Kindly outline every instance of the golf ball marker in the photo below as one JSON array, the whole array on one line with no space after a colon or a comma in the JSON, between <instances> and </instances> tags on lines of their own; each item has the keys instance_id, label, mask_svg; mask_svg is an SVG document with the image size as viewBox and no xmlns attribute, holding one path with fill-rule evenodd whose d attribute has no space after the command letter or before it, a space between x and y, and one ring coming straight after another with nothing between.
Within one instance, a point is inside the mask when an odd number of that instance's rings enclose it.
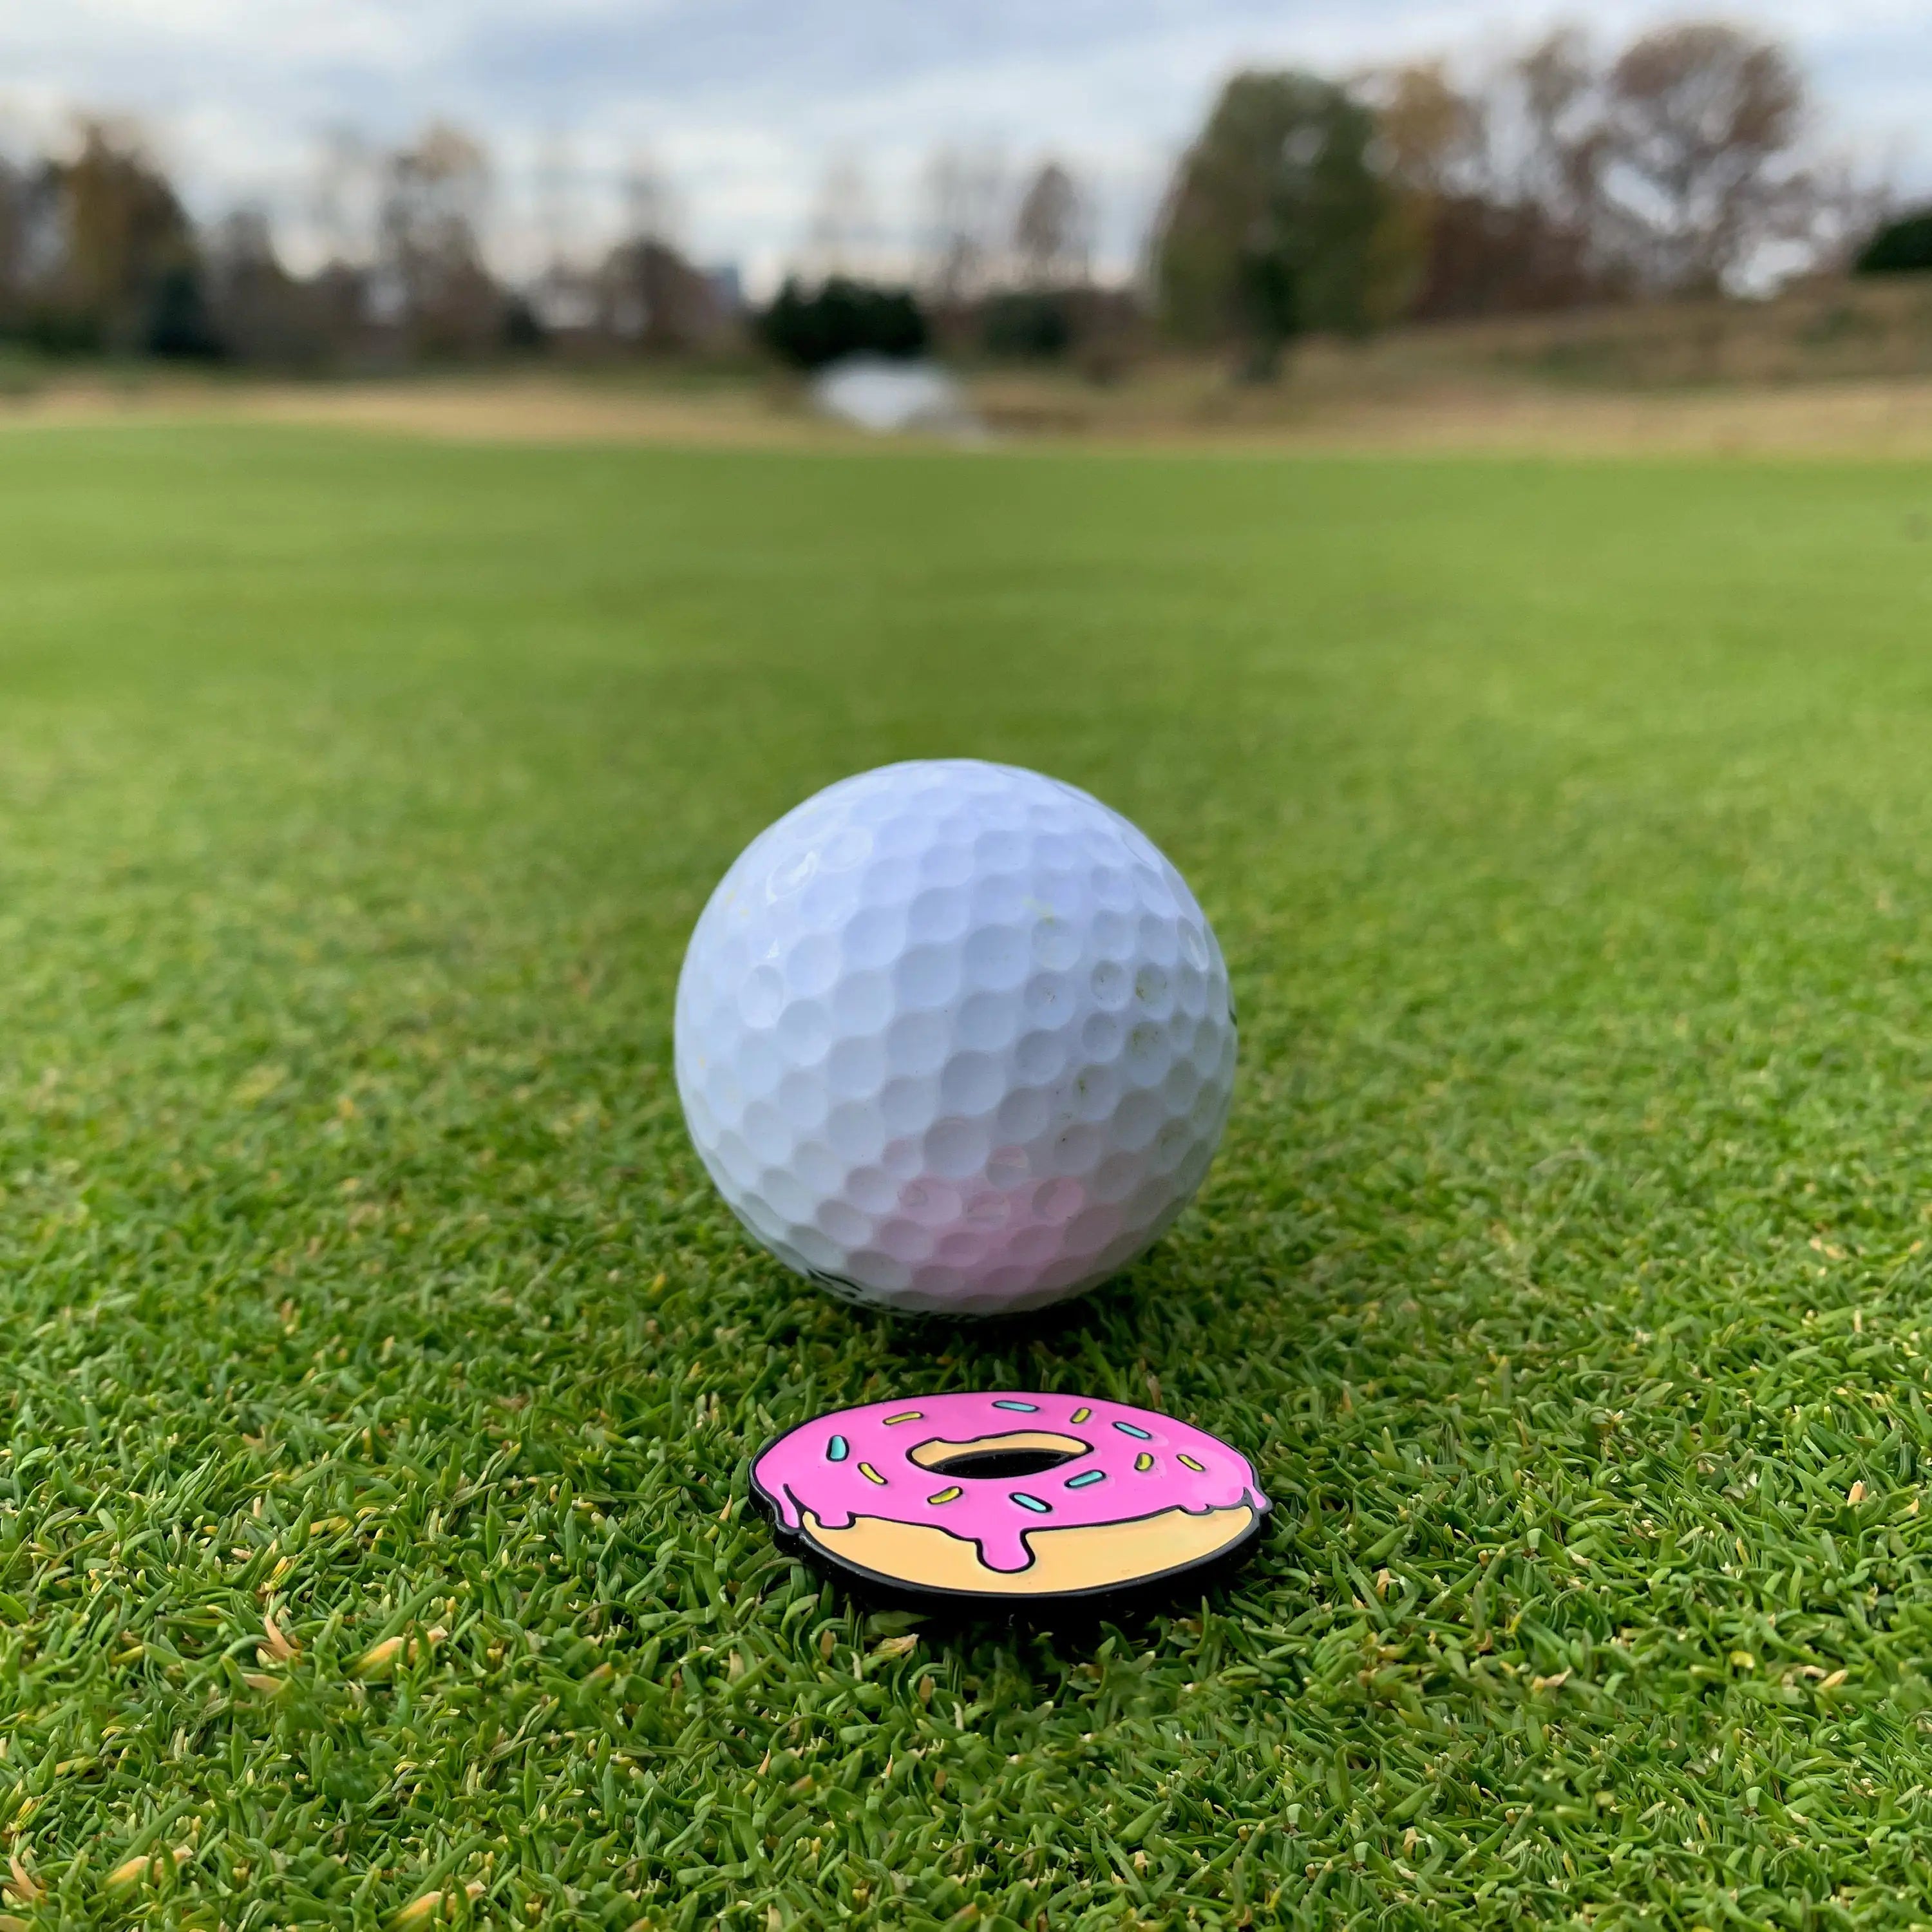
<instances>
[{"instance_id":1,"label":"golf ball marker","mask_svg":"<svg viewBox=\"0 0 1932 1932\"><path fill-rule=\"evenodd\" d=\"M1249 1460L1215 1436L1152 1412L1095 1397L1002 1392L949 1394L867 1405L820 1417L778 1438L754 1462L752 1486L782 1534L799 1539L813 1554L862 1580L921 1594L1011 1603L1108 1595L1142 1588L1227 1557L1254 1535L1270 1506Z\"/></svg>"},{"instance_id":2,"label":"golf ball marker","mask_svg":"<svg viewBox=\"0 0 1932 1932\"><path fill-rule=\"evenodd\" d=\"M984 1315L1046 1305L1093 1286L1142 1252L1194 1194L1220 1139L1232 1091L1236 1042L1225 962L1205 917L1174 867L1128 822L1080 790L1035 773L964 760L893 765L835 784L761 833L733 865L698 922L680 980L676 1018L676 1078L694 1142L718 1188L751 1234L789 1264L849 1299L925 1312Z\"/></svg>"}]
</instances>

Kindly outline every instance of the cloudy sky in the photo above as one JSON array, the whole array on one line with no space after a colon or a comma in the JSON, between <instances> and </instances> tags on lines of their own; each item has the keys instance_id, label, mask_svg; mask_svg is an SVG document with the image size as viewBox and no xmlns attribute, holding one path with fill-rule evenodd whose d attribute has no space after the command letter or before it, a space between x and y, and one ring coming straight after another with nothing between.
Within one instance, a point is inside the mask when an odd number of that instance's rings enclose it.
<instances>
[{"instance_id":1,"label":"cloudy sky","mask_svg":"<svg viewBox=\"0 0 1932 1932\"><path fill-rule=\"evenodd\" d=\"M736 261L755 285L766 285L799 247L830 168L863 178L884 249L914 232L921 168L946 143L1022 168L1052 150L1078 164L1100 206L1103 252L1124 262L1164 173L1226 71L1243 62L1304 63L1330 70L1442 50L1478 58L1568 16L1587 17L1604 36L1686 10L1714 12L1784 34L1803 54L1818 84L1820 136L1915 188L1931 184L1932 34L1926 0L1744 0L1700 8L1600 0L1562 10L1529 0L0 0L0 140L16 148L51 137L79 107L138 116L204 215L243 201L267 206L293 253L314 248L318 148L332 129L390 141L439 116L483 134L496 159L496 251L512 270L535 260L555 232L587 248L612 231L626 177L646 164L674 184L686 241L706 261Z\"/></svg>"}]
</instances>

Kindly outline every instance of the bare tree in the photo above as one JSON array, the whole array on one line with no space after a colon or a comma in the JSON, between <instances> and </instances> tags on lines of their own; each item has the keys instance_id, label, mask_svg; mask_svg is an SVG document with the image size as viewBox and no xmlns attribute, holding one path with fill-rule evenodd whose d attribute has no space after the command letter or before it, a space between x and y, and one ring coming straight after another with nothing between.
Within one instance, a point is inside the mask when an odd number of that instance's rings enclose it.
<instances>
[{"instance_id":1,"label":"bare tree","mask_svg":"<svg viewBox=\"0 0 1932 1932\"><path fill-rule=\"evenodd\" d=\"M1376 107L1379 142L1397 201L1384 238L1403 269L1396 278L1402 310L1423 319L1564 308L1607 293L1617 275L1603 217L1598 72L1579 38L1567 32L1553 35L1466 82L1458 82L1438 61L1369 75L1361 85Z\"/></svg>"},{"instance_id":2,"label":"bare tree","mask_svg":"<svg viewBox=\"0 0 1932 1932\"><path fill-rule=\"evenodd\" d=\"M374 212L378 197L379 160L366 140L353 128L339 126L326 130L321 137L310 197L312 219L326 261L345 265L366 262L374 253Z\"/></svg>"},{"instance_id":3,"label":"bare tree","mask_svg":"<svg viewBox=\"0 0 1932 1932\"><path fill-rule=\"evenodd\" d=\"M634 151L627 166L622 182L625 238L633 242L652 241L668 246L675 245L680 224L676 190L667 172L647 151Z\"/></svg>"},{"instance_id":4,"label":"bare tree","mask_svg":"<svg viewBox=\"0 0 1932 1932\"><path fill-rule=\"evenodd\" d=\"M1827 272L1848 272L1878 231L1900 210L1895 183L1888 173L1868 172L1842 154L1827 156L1807 172L1807 191L1801 199L1795 196L1791 217L1792 239L1802 258Z\"/></svg>"},{"instance_id":5,"label":"bare tree","mask_svg":"<svg viewBox=\"0 0 1932 1932\"><path fill-rule=\"evenodd\" d=\"M9 159L0 157L0 319L10 323L17 322L28 272L33 203L32 183L28 172Z\"/></svg>"},{"instance_id":6,"label":"bare tree","mask_svg":"<svg viewBox=\"0 0 1932 1932\"><path fill-rule=\"evenodd\" d=\"M475 351L496 340L501 323L500 296L482 258L481 230L490 187L488 158L478 142L448 123L430 125L413 146L398 151L387 160L379 220L378 301L408 332L418 350L436 355Z\"/></svg>"},{"instance_id":7,"label":"bare tree","mask_svg":"<svg viewBox=\"0 0 1932 1932\"><path fill-rule=\"evenodd\" d=\"M690 264L675 248L660 239L644 236L621 242L609 253L598 278L599 314L607 336L650 354L714 351L732 335L734 321L712 280Z\"/></svg>"},{"instance_id":8,"label":"bare tree","mask_svg":"<svg viewBox=\"0 0 1932 1932\"><path fill-rule=\"evenodd\" d=\"M578 173L569 136L558 128L545 135L538 153L536 178L537 222L547 267L554 272L562 269L572 262L577 238Z\"/></svg>"},{"instance_id":9,"label":"bare tree","mask_svg":"<svg viewBox=\"0 0 1932 1932\"><path fill-rule=\"evenodd\" d=\"M608 336L650 354L714 351L731 336L734 318L713 280L692 266L677 245L680 224L676 188L665 170L641 148L632 156L624 182L625 235L607 257L598 278L602 326Z\"/></svg>"},{"instance_id":10,"label":"bare tree","mask_svg":"<svg viewBox=\"0 0 1932 1932\"><path fill-rule=\"evenodd\" d=\"M1787 233L1803 219L1810 185L1792 155L1803 127L1805 101L1803 79L1784 48L1726 24L1693 22L1664 28L1642 37L1624 50L1609 71L1603 144L1612 190L1640 236L1647 281L1671 292L1713 292L1729 283L1762 244Z\"/></svg>"},{"instance_id":11,"label":"bare tree","mask_svg":"<svg viewBox=\"0 0 1932 1932\"><path fill-rule=\"evenodd\" d=\"M1791 58L1777 44L1727 25L1690 22L1647 33L1606 61L1574 28L1557 31L1463 88L1435 64L1370 77L1384 148L1422 257L1411 312L1427 316L1556 308L1648 292L1687 295L1729 287L1781 251L1788 265L1838 259L1868 215L1874 198L1846 167L1804 164L1804 86Z\"/></svg>"},{"instance_id":12,"label":"bare tree","mask_svg":"<svg viewBox=\"0 0 1932 1932\"><path fill-rule=\"evenodd\" d=\"M1418 191L1439 194L1466 191L1478 184L1484 170L1488 131L1484 104L1453 83L1441 61L1430 61L1366 76L1364 84L1376 108L1378 134L1389 170L1394 177Z\"/></svg>"},{"instance_id":13,"label":"bare tree","mask_svg":"<svg viewBox=\"0 0 1932 1932\"><path fill-rule=\"evenodd\" d=\"M205 246L212 290L219 296L232 287L280 276L281 270L267 212L258 205L238 207L217 222L208 232Z\"/></svg>"},{"instance_id":14,"label":"bare tree","mask_svg":"<svg viewBox=\"0 0 1932 1932\"><path fill-rule=\"evenodd\" d=\"M1533 201L1561 226L1601 237L1606 216L1603 181L1610 140L1604 122L1601 74L1582 30L1567 26L1556 30L1527 50L1503 77L1503 92L1514 88L1521 134L1515 166L1504 175L1520 200Z\"/></svg>"},{"instance_id":15,"label":"bare tree","mask_svg":"<svg viewBox=\"0 0 1932 1932\"><path fill-rule=\"evenodd\" d=\"M1071 172L1058 161L1048 161L1037 170L1021 197L1013 224L1013 252L1023 280L1036 289L1083 282L1087 279L1089 250L1088 211L1085 197Z\"/></svg>"},{"instance_id":16,"label":"bare tree","mask_svg":"<svg viewBox=\"0 0 1932 1932\"><path fill-rule=\"evenodd\" d=\"M922 278L936 301L945 306L980 295L1000 274L1002 215L1007 202L1006 173L1003 157L990 148L973 152L948 147L937 151L928 164L922 186L925 209L922 221Z\"/></svg>"},{"instance_id":17,"label":"bare tree","mask_svg":"<svg viewBox=\"0 0 1932 1932\"><path fill-rule=\"evenodd\" d=\"M856 155L844 154L833 158L822 179L808 221L805 248L805 266L808 274L819 280L835 275L862 275L875 266L878 236L875 206L864 167Z\"/></svg>"},{"instance_id":18,"label":"bare tree","mask_svg":"<svg viewBox=\"0 0 1932 1932\"><path fill-rule=\"evenodd\" d=\"M243 362L281 365L312 364L324 360L344 332L332 343L330 284L340 268L329 269L311 281L299 282L286 272L279 258L268 214L261 207L240 207L214 224L204 242L209 303L217 331L225 351Z\"/></svg>"}]
</instances>

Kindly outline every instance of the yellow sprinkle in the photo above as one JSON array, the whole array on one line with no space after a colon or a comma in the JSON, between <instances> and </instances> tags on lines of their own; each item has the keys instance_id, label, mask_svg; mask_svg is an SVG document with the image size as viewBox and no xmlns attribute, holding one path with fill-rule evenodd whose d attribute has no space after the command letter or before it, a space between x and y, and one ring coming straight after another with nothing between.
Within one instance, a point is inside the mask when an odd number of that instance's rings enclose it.
<instances>
[{"instance_id":1,"label":"yellow sprinkle","mask_svg":"<svg viewBox=\"0 0 1932 1932\"><path fill-rule=\"evenodd\" d=\"M860 1473L872 1483L881 1486L886 1486L886 1479L868 1462L861 1461L857 1466Z\"/></svg>"},{"instance_id":2,"label":"yellow sprinkle","mask_svg":"<svg viewBox=\"0 0 1932 1932\"><path fill-rule=\"evenodd\" d=\"M910 1421L922 1419L922 1413L919 1412L905 1412L884 1419L882 1426L890 1426Z\"/></svg>"},{"instance_id":3,"label":"yellow sprinkle","mask_svg":"<svg viewBox=\"0 0 1932 1932\"><path fill-rule=\"evenodd\" d=\"M953 1486L927 1498L928 1504L936 1505L946 1504L960 1497L964 1492L960 1486Z\"/></svg>"},{"instance_id":4,"label":"yellow sprinkle","mask_svg":"<svg viewBox=\"0 0 1932 1932\"><path fill-rule=\"evenodd\" d=\"M1154 1457L1150 1454L1144 1452L1136 1457L1135 1468L1137 1472L1144 1473L1153 1468Z\"/></svg>"},{"instance_id":5,"label":"yellow sprinkle","mask_svg":"<svg viewBox=\"0 0 1932 1932\"><path fill-rule=\"evenodd\" d=\"M1204 1466L1188 1455L1183 1454L1178 1456L1178 1460L1186 1467L1196 1472L1204 1473Z\"/></svg>"},{"instance_id":6,"label":"yellow sprinkle","mask_svg":"<svg viewBox=\"0 0 1932 1932\"><path fill-rule=\"evenodd\" d=\"M1084 1406L1074 1412L1070 1420L1074 1423L1083 1422L1090 1418L1092 1413L1090 1408Z\"/></svg>"}]
</instances>

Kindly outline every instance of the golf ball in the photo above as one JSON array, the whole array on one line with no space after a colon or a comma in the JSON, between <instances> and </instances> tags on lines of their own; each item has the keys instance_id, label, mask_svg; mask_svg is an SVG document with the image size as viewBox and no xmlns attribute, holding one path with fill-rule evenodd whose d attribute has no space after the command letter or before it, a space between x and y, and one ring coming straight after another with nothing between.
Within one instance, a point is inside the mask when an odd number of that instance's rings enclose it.
<instances>
[{"instance_id":1,"label":"golf ball","mask_svg":"<svg viewBox=\"0 0 1932 1932\"><path fill-rule=\"evenodd\" d=\"M1040 1306L1089 1289L1144 1250L1194 1195L1225 1126L1234 1073L1237 1036L1225 962L1209 923L1175 868L1126 820L1072 785L1017 768L956 759L898 764L843 780L806 801L755 838L729 869L698 920L679 980L675 1020L676 1077L694 1144L722 1194L748 1231L785 1263L848 1299L909 1310L979 1316Z\"/></svg>"}]
</instances>

